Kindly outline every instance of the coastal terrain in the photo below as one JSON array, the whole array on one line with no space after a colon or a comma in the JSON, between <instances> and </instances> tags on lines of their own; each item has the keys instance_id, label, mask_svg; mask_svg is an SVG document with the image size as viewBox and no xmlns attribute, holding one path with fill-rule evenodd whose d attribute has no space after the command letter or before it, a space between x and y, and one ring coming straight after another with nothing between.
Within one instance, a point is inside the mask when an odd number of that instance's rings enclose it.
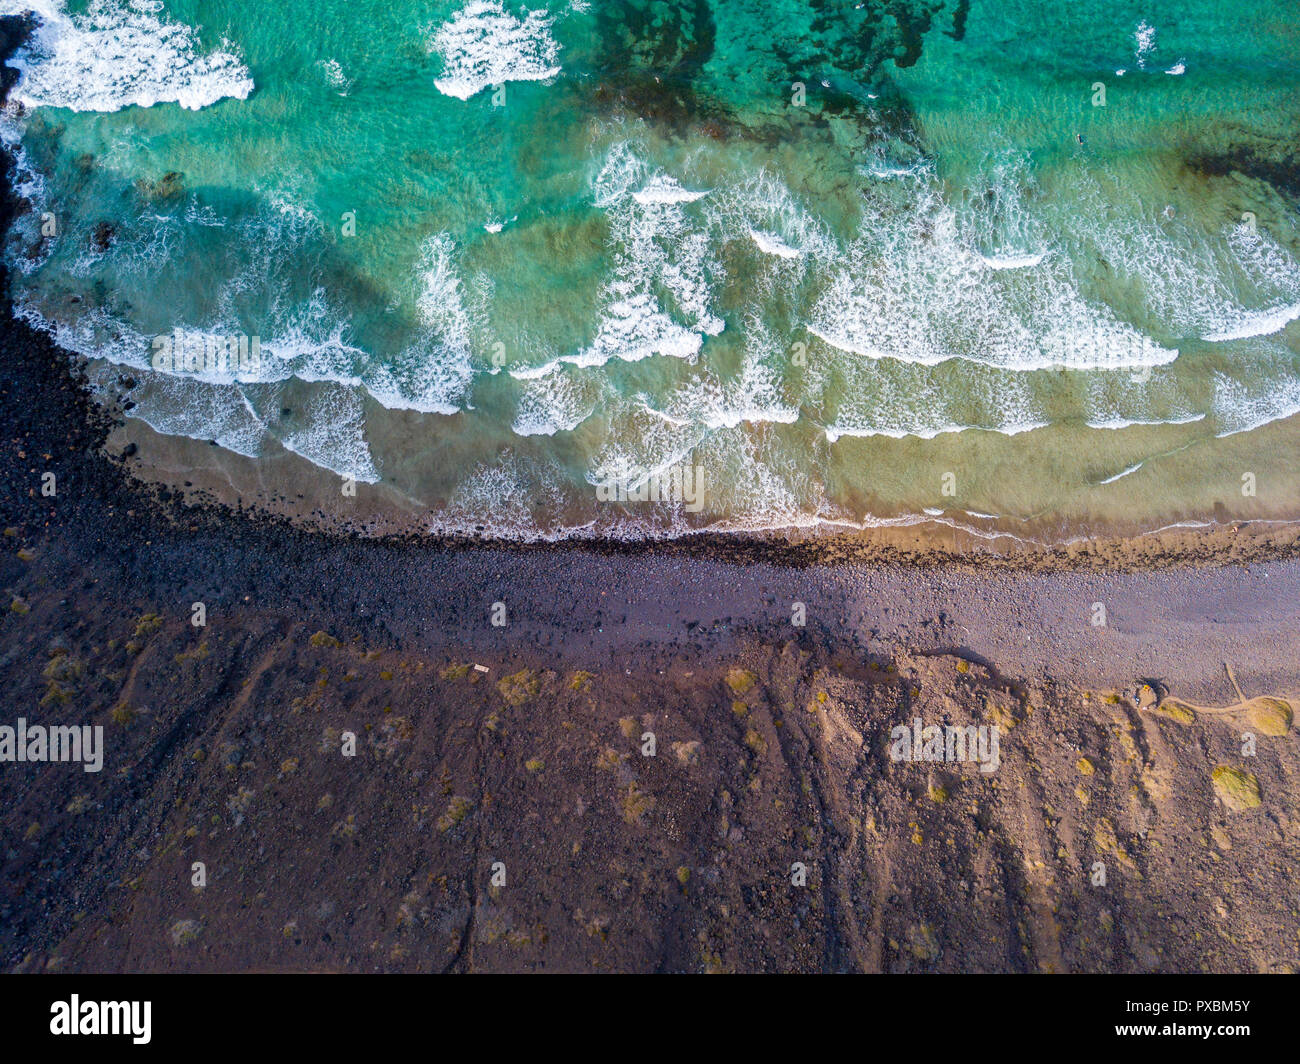
<instances>
[{"instance_id":1,"label":"coastal terrain","mask_svg":"<svg viewBox=\"0 0 1300 1064\"><path fill-rule=\"evenodd\" d=\"M334 473L318 471L314 492L295 455L250 459L156 431L131 416L135 381L125 366L112 381L12 312L7 293L0 309L0 530L0 674L7 725L102 727L103 770L72 763L0 764L0 971L1300 972L1300 757L1292 709L1300 699L1300 524L1275 516L1240 518L1229 478L1210 521L1129 535L1075 526L1068 535L1026 539L933 522L847 532L702 533L661 539L513 540L486 532L431 535L370 490L343 496ZM997 736L996 760L897 758L899 734L934 726ZM30 207L15 194L8 160L0 229ZM1295 416L1279 421L1273 458L1284 462Z\"/></svg>"}]
</instances>

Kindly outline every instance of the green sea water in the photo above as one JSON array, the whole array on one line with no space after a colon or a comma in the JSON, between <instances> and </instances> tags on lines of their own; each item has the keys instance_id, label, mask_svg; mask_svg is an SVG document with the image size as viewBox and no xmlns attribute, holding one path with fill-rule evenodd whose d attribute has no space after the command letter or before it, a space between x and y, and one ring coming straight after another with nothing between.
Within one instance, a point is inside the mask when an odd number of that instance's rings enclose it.
<instances>
[{"instance_id":1,"label":"green sea water","mask_svg":"<svg viewBox=\"0 0 1300 1064\"><path fill-rule=\"evenodd\" d=\"M2 13L35 9L44 24L24 56L5 135L20 149L31 206L7 246L17 306L91 361L93 382L166 439L214 440L253 473L275 467L281 490L356 477L371 500L421 514L422 527L521 536L677 534L703 528L852 527L926 519L1055 539L1092 527L1152 528L1180 521L1300 517L1295 461L1300 407L1300 9L1269 2L873 3L742 0L576 3L158 0L3 0ZM177 352L245 336L261 357L234 366L159 363L160 336ZM678 499L683 469L703 492Z\"/></svg>"}]
</instances>

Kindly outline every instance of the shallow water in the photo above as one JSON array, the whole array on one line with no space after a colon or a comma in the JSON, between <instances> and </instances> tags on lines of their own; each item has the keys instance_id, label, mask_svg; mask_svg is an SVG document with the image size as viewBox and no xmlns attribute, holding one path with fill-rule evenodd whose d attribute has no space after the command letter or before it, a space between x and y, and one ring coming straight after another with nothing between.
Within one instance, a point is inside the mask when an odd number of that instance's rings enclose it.
<instances>
[{"instance_id":1,"label":"shallow water","mask_svg":"<svg viewBox=\"0 0 1300 1064\"><path fill-rule=\"evenodd\" d=\"M27 55L5 136L20 144L34 208L10 234L16 303L94 363L93 380L115 395L129 373L133 415L165 434L203 439L252 458L292 451L319 468L368 483L429 511L428 527L526 536L908 522L922 516L1059 537L1080 526L1156 527L1175 521L1300 516L1295 460L1300 406L1300 175L1291 162L1300 134L1300 17L1273 3L950 3L926 26L851 2L556 3L531 9L498 1L277 3L38 0L45 26ZM260 357L210 367L156 362L162 336L180 353L239 336Z\"/></svg>"}]
</instances>

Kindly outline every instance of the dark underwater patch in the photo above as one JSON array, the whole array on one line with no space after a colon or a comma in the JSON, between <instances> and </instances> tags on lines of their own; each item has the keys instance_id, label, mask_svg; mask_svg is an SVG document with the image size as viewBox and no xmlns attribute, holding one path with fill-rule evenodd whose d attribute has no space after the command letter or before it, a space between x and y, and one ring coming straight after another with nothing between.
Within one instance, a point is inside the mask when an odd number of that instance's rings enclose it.
<instances>
[{"instance_id":1,"label":"dark underwater patch","mask_svg":"<svg viewBox=\"0 0 1300 1064\"><path fill-rule=\"evenodd\" d=\"M1295 199L1300 199L1300 154L1293 150L1270 155L1253 146L1241 145L1224 152L1201 152L1191 154L1186 161L1188 168L1197 174L1208 177L1223 177L1235 172L1250 178L1261 180Z\"/></svg>"}]
</instances>

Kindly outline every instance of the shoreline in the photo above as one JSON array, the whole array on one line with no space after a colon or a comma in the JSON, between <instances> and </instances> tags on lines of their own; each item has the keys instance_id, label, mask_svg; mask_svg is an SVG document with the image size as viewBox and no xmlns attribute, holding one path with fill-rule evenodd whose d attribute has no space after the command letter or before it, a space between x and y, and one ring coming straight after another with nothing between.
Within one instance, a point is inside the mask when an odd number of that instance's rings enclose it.
<instances>
[{"instance_id":1,"label":"shoreline","mask_svg":"<svg viewBox=\"0 0 1300 1064\"><path fill-rule=\"evenodd\" d=\"M837 531L824 527L778 527L757 531L706 530L627 537L592 534L497 536L489 533L455 534L426 530L432 516L414 506L398 505L384 488L358 483L355 499L322 504L323 486L336 487L338 477L291 453L257 461L224 451L220 463L247 476L262 463L291 466L293 475L280 472L277 479L316 489L313 509L268 488L249 502L217 468L191 468L176 460L169 470L150 465L143 456L166 447L199 455L209 448L200 441L162 435L112 408L103 447L131 478L145 499L156 500L158 490L168 497L178 520L193 512L241 521L249 514L286 523L316 536L417 544L434 551L476 548L525 552L572 549L601 555L646 553L805 567L853 562L906 567L991 567L999 571L1104 570L1127 572L1192 565L1229 565L1300 557L1300 517L1176 522L1161 528L1129 533L1079 531L1062 540L1040 540L995 526L983 529L950 518L925 515L883 521L876 527ZM80 356L67 354L71 364Z\"/></svg>"},{"instance_id":2,"label":"shoreline","mask_svg":"<svg viewBox=\"0 0 1300 1064\"><path fill-rule=\"evenodd\" d=\"M373 398L383 389L347 386L368 421L358 445L383 466L383 483L363 486L347 507L337 506L338 478L324 463L350 470L333 445L303 443L312 421L301 421L313 385L292 386L282 404L254 388L242 389L259 425L229 437L230 423L168 415L168 403L191 392L184 382L163 389L161 406L142 362L139 391L128 367L109 363L95 373L129 410L110 433L111 446L133 451L132 472L173 489L192 478L198 498L240 510L259 502L313 528L346 534L425 535L435 549L482 541L507 550L517 542L594 543L597 550L619 550L626 531L631 550L669 538L714 556L789 558L792 565L856 560L925 565L930 551L946 564L956 555L1008 557L1027 552L1029 566L1068 565L1079 554L1098 554L1100 565L1174 564L1180 556L1200 564L1221 549L1226 558L1278 556L1291 548L1287 524L1300 521L1300 506L1283 461L1300 440L1300 416L1287 401L1257 412L1251 399L1241 419L1216 420L1214 402L1188 417L1106 417L1069 403L1044 406L1039 415L1001 430L928 431L899 429L896 452L887 431L858 438L835 417L793 394L797 435L840 441L828 450L798 452L778 466L811 488L730 492L723 469L749 468L709 449L732 440L709 432L693 453L717 464L709 470L718 509L677 518L634 506L629 510L595 505L582 478L599 467L573 460L605 430L598 419L581 432L582 421L534 450L526 441L548 436L544 426L505 431L511 407L502 405L476 355L464 409L448 416L423 414ZM1016 359L1017 378L1056 377L1061 364ZM1259 470L1260 497L1239 495L1234 479L1242 468ZM960 470L962 492L931 496L944 468ZM1245 552L1231 548L1217 530L1244 527L1255 542ZM49 292L51 321L64 321L57 303L83 299L55 285ZM733 435L747 446L766 446L767 432L750 423ZM1102 373L1103 381L1082 380L1076 386L1130 389L1123 374ZM209 446L208 432L241 450L267 453L255 460ZM1209 550L1187 540L1183 532L1196 523L1212 536ZM491 442L484 455L469 400L492 417L479 416ZM317 467L275 443L278 436L323 463ZM194 433L194 437L153 433L137 414L165 428ZM1212 361L1187 367L1194 379L1219 365ZM1253 178L1259 166L1238 158L1242 178ZM93 152L85 152L76 164L94 174ZM847 517L843 526L815 523L827 514ZM951 420L951 426L989 424L989 418ZM59 247L76 256L85 234ZM525 472L510 490L513 457ZM527 530L533 516L550 532L534 535ZM750 528L786 518L797 527ZM43 126L39 108L31 117L33 134ZM438 523L466 534L428 532ZM556 470L556 491L539 485ZM1197 169L1174 152L1168 163ZM138 350L113 355L134 365ZM474 520L487 524L488 534L474 536ZM367 457L362 476L379 476ZM1159 536L1157 547L1128 545ZM1204 437L1189 425L1207 418ZM972 454L969 473L959 457L963 450ZM46 255L44 239L26 251ZM788 512L766 520L788 498ZM1023 447L1006 440L1027 434ZM686 530L693 520L711 528ZM167 162L180 168L184 153Z\"/></svg>"},{"instance_id":3,"label":"shoreline","mask_svg":"<svg viewBox=\"0 0 1300 1064\"><path fill-rule=\"evenodd\" d=\"M830 522L730 531L713 528L664 531L637 528L626 536L570 529L554 534L521 530L519 535L428 530L430 523L448 519L448 511L433 514L389 484L356 484L357 496L340 503L337 475L287 450L254 460L200 440L163 434L129 415L131 374L125 366L113 371L124 385L114 400L102 405L84 387L85 358L63 350L64 367L37 360L41 389L77 389L86 420L96 427L93 446L107 452L104 463L122 474L112 491L122 506L154 510L161 521L284 521L312 535L416 543L433 552L477 547L508 552L572 548L597 554L655 554L805 567L849 563L917 568L970 568L1036 572L1066 570L1133 572L1191 565L1230 565L1300 558L1300 514L1277 507L1238 517L1216 500L1212 512L1161 511L1148 524L1078 516L1019 518L981 514L963 509L862 518L868 527L837 528ZM5 62L34 29L31 20L7 16L0 42L4 99L18 74ZM13 163L7 158L0 231L7 231L13 217L31 208L13 196L8 178ZM14 318L6 282L3 308L4 328L31 343L39 331ZM1300 426L1300 414L1278 420L1273 446L1286 446L1290 435L1284 425ZM1237 161L1248 175L1256 168L1245 156Z\"/></svg>"},{"instance_id":4,"label":"shoreline","mask_svg":"<svg viewBox=\"0 0 1300 1064\"><path fill-rule=\"evenodd\" d=\"M187 506L178 489L137 479L117 422L81 385L73 357L11 315L6 283L0 313L0 460L11 488L0 500L0 676L16 716L41 726L75 721L105 728L104 772L69 764L6 766L0 774L0 968L7 971L1300 971L1289 893L1300 850L1295 728L1261 734L1259 757L1243 760L1235 715L1176 720L1137 708L1132 689L1147 680L1194 704L1234 705L1226 662L1246 693L1300 701L1300 527L1238 526L1082 543L1035 553L974 550L951 529L829 541L709 535L681 540L520 543L314 528L233 499ZM969 764L897 764L887 755L891 727L918 719L1005 730L996 775ZM1245 764L1263 795L1253 808L1230 807L1216 785L1219 768ZM510 864L511 888L486 886L496 860ZM1110 887L1098 891L1088 877L1097 860L1109 866ZM356 759L338 756L343 731L360 737ZM790 889L792 861L807 865L808 889ZM208 886L191 887L192 861L206 862ZM5 173L0 228L15 209ZM658 755L644 755L644 733L658 735Z\"/></svg>"},{"instance_id":5,"label":"shoreline","mask_svg":"<svg viewBox=\"0 0 1300 1064\"><path fill-rule=\"evenodd\" d=\"M498 632L483 632L483 612L510 584L533 636L577 661L653 643L667 648L692 642L702 631L810 638L789 628L789 602L805 602L816 639L828 649L865 646L860 633L893 650L916 651L958 646L1009 673L1052 674L1055 662L1087 663L1090 683L1121 682L1145 674L1142 658L1173 658L1167 672L1185 679L1190 697L1229 697L1221 660L1234 648L1241 667L1274 680L1288 676L1284 640L1300 628L1300 598L1300 524L1242 521L1211 529L1167 529L1135 536L1088 537L1055 547L991 541L937 523L830 535L755 535L709 532L657 540L571 539L539 542L381 530L326 512L293 518L235 499L141 479L119 415L90 396L75 357L11 314L6 283L0 330L0 397L14 422L2 445L4 466L28 478L28 486L0 502L0 522L14 538L118 585L120 593L142 603L185 594L256 609L259 586L282 589L281 613L294 601L330 624L377 628L428 649L429 615L442 614L444 641L468 648L501 645ZM1150 602L1118 647L1098 644L1079 619L1091 602ZM1152 619L1163 615L1189 625L1190 646L1164 647ZM342 574L350 595L315 587L314 564ZM0 228L26 206L10 192L6 157ZM1242 660L1242 633L1252 626L1273 644ZM1258 571L1275 573L1269 595L1280 608L1260 609ZM49 470L65 485L54 500L40 495L40 476ZM1017 631L1036 628L1035 641L1054 648L1054 656L1018 645ZM1224 605L1242 627L1225 634L1216 613ZM28 30L5 19L9 51ZM667 584L680 599L667 609L656 589ZM429 596L458 606L429 610Z\"/></svg>"}]
</instances>

